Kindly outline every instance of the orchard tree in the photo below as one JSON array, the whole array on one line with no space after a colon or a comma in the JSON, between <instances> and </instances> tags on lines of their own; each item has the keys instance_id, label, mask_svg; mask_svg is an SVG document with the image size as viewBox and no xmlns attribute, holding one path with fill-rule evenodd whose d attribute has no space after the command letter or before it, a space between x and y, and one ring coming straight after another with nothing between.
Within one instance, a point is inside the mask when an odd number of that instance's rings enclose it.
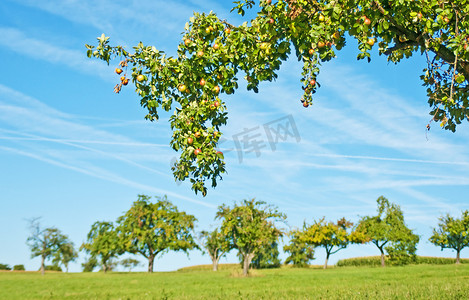
<instances>
[{"instance_id":1,"label":"orchard tree","mask_svg":"<svg viewBox=\"0 0 469 300\"><path fill-rule=\"evenodd\" d=\"M389 200L382 195L377 199L378 213L376 216L366 216L361 218L357 226L356 231L364 235L366 242L372 242L380 250L381 258L381 266L385 267L385 252L386 250L394 261L403 259L415 256L416 246L420 238L411 231L405 223L403 213L399 206L389 202Z\"/></svg>"},{"instance_id":2,"label":"orchard tree","mask_svg":"<svg viewBox=\"0 0 469 300\"><path fill-rule=\"evenodd\" d=\"M122 260L118 263L121 264L124 268L128 269L128 272L130 272L132 268L134 268L141 265L140 261L131 258L127 258Z\"/></svg>"},{"instance_id":3,"label":"orchard tree","mask_svg":"<svg viewBox=\"0 0 469 300\"><path fill-rule=\"evenodd\" d=\"M283 213L279 212L276 208L261 201L255 200L254 198L249 200L245 199L240 203L234 203L233 207L229 207L224 204L218 208L216 219L222 220L221 231L227 238L230 242L232 247L238 250L243 262L243 275L247 276L251 262L255 255L265 246L277 241L283 234L283 230L277 227L276 222L284 221L286 217Z\"/></svg>"},{"instance_id":4,"label":"orchard tree","mask_svg":"<svg viewBox=\"0 0 469 300\"><path fill-rule=\"evenodd\" d=\"M200 243L205 250L209 255L212 261L213 271L218 271L218 265L220 258L224 256L228 252L231 250L231 246L225 235L224 235L218 228L210 232L206 231L202 231L200 234Z\"/></svg>"},{"instance_id":5,"label":"orchard tree","mask_svg":"<svg viewBox=\"0 0 469 300\"><path fill-rule=\"evenodd\" d=\"M80 246L80 250L83 250L88 253L94 258L99 258L102 269L105 273L112 269L111 266L112 259L114 258L123 252L118 237L116 230L112 222L96 221L91 227L90 231L87 236L87 241Z\"/></svg>"},{"instance_id":6,"label":"orchard tree","mask_svg":"<svg viewBox=\"0 0 469 300\"><path fill-rule=\"evenodd\" d=\"M259 82L275 80L282 62L293 56L303 63L301 83L304 93L301 102L304 107L310 106L320 85L319 71L323 63L333 59L349 40L354 39L358 42L358 59L371 60L371 52L374 47L391 62L396 63L415 54L425 55L427 66L422 70L421 81L426 87L431 119L427 126L428 131L432 121L440 122L441 127L453 131L469 114L469 6L465 0L444 1L440 0L422 1L357 0L353 1L331 0L306 1L292 0L239 0L233 10L244 16L246 9L255 9L255 17L237 26L219 18L213 13L195 13L186 25L175 57L169 56L153 46L145 46L141 42L130 51L121 46L111 46L107 36L98 37L98 46L86 45L88 57L95 57L110 63L114 58L120 61L115 73L120 74L120 81L114 89L118 92L132 80L141 105L148 110L145 118L151 121L158 120L161 110L174 112L169 121L173 131L170 144L175 151L180 151L179 159L172 169L176 181L189 179L195 192L207 193L206 180L214 187L225 171L224 155L217 150L221 135L221 127L227 123L227 106L221 96L234 93L239 83L239 77L244 75L248 89L258 93Z\"/></svg>"},{"instance_id":7,"label":"orchard tree","mask_svg":"<svg viewBox=\"0 0 469 300\"><path fill-rule=\"evenodd\" d=\"M117 230L123 249L127 252L134 254L138 253L145 257L148 261L148 272L153 272L154 260L158 254L162 254L170 250L187 252L189 250L199 248L193 239L194 225L197 220L194 216L178 211L177 207L167 200L166 196L160 198L154 203L151 202L151 197L144 195L139 195L138 200L134 202L131 208L122 216L118 218L118 225Z\"/></svg>"},{"instance_id":8,"label":"orchard tree","mask_svg":"<svg viewBox=\"0 0 469 300\"><path fill-rule=\"evenodd\" d=\"M256 253L251 261L251 267L255 269L278 268L280 267L281 263L279 256L278 244L276 240L273 243L267 244L260 248L260 250Z\"/></svg>"},{"instance_id":9,"label":"orchard tree","mask_svg":"<svg viewBox=\"0 0 469 300\"><path fill-rule=\"evenodd\" d=\"M304 224L302 232L299 239L302 242L315 247L324 247L326 252L326 257L324 267L326 269L330 255L334 254L341 250L346 248L351 243L362 243L364 238L362 234L350 230L354 223L347 221L344 217L336 222L326 222L324 216L323 218L315 222L311 225Z\"/></svg>"},{"instance_id":10,"label":"orchard tree","mask_svg":"<svg viewBox=\"0 0 469 300\"><path fill-rule=\"evenodd\" d=\"M54 256L52 260L52 263L56 265L62 264L65 268L67 273L68 269L69 263L75 261L78 257L78 252L75 250L74 245L71 241L67 243L61 244Z\"/></svg>"},{"instance_id":11,"label":"orchard tree","mask_svg":"<svg viewBox=\"0 0 469 300\"><path fill-rule=\"evenodd\" d=\"M439 223L437 228L433 229L433 234L429 239L435 246L440 246L442 251L445 248L454 249L456 252L456 264L460 264L460 253L462 249L469 246L469 210L463 211L460 219L452 217L448 214L439 218Z\"/></svg>"},{"instance_id":12,"label":"orchard tree","mask_svg":"<svg viewBox=\"0 0 469 300\"><path fill-rule=\"evenodd\" d=\"M290 243L282 248L286 252L290 254L286 259L285 264L291 264L296 267L304 267L308 265L310 261L315 259L314 256L314 250L315 246L305 243L307 242L302 241L301 237L302 231L298 230L293 230L290 234Z\"/></svg>"},{"instance_id":13,"label":"orchard tree","mask_svg":"<svg viewBox=\"0 0 469 300\"><path fill-rule=\"evenodd\" d=\"M83 272L92 272L98 265L98 261L96 257L95 256L91 256L87 258L84 263L81 264L83 269Z\"/></svg>"},{"instance_id":14,"label":"orchard tree","mask_svg":"<svg viewBox=\"0 0 469 300\"><path fill-rule=\"evenodd\" d=\"M34 218L29 221L30 231L30 235L27 239L27 243L31 250L31 257L33 258L39 256L41 257L41 262L40 271L43 276L45 272L45 261L58 256L60 251L68 244L72 244L66 235L62 234L60 230L56 228L52 227L42 229L38 218Z\"/></svg>"}]
</instances>

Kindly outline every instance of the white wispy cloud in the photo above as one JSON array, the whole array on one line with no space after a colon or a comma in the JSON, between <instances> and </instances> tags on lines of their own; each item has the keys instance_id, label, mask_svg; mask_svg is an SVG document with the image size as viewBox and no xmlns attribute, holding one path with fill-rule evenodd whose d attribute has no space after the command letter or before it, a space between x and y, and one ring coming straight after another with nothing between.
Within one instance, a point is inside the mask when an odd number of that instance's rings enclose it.
<instances>
[{"instance_id":1,"label":"white wispy cloud","mask_svg":"<svg viewBox=\"0 0 469 300\"><path fill-rule=\"evenodd\" d=\"M82 51L73 49L67 49L53 44L46 41L31 37L19 29L8 27L0 27L0 47L6 48L21 55L22 55L46 61L50 63L64 65L77 71L93 75L97 75L106 80L111 80L111 73L106 65L98 61L87 59L84 46Z\"/></svg>"},{"instance_id":2,"label":"white wispy cloud","mask_svg":"<svg viewBox=\"0 0 469 300\"><path fill-rule=\"evenodd\" d=\"M51 108L38 100L4 86L0 84L0 124L8 130L1 127L0 131L7 135L1 137L2 140L13 142L12 146L1 146L0 149L19 155L29 157L46 163L108 181L127 186L161 194L166 194L182 200L213 208L212 204L187 197L171 191L150 186L128 179L91 162L95 159L106 160L124 163L133 167L171 179L169 167L170 148L159 144L140 143L124 136L115 134L89 126L70 121L70 115ZM166 157L160 159L166 169L162 171L134 161L139 157L138 153L144 153L156 148L163 149L168 153ZM115 147L118 145L130 148L133 154L128 157L123 156ZM61 145L80 150L80 155L72 155L67 149L55 147ZM89 145L103 145L108 147L102 150Z\"/></svg>"}]
</instances>

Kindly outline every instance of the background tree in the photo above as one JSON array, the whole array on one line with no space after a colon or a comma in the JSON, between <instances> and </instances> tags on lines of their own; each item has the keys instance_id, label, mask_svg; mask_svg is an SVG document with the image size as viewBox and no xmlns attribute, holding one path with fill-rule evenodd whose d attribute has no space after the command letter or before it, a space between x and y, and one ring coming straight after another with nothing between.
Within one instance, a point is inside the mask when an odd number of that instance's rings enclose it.
<instances>
[{"instance_id":1,"label":"background tree","mask_svg":"<svg viewBox=\"0 0 469 300\"><path fill-rule=\"evenodd\" d=\"M124 250L130 253L138 253L145 257L148 261L148 272L153 272L153 266L155 257L170 250L187 252L189 250L198 248L193 237L194 225L197 220L194 216L178 211L177 207L167 200L166 195L162 198L157 197L157 203L150 202L151 197L144 195L139 195L138 200L134 202L131 208L122 216L118 218L118 222L119 226L117 228Z\"/></svg>"},{"instance_id":2,"label":"background tree","mask_svg":"<svg viewBox=\"0 0 469 300\"><path fill-rule=\"evenodd\" d=\"M105 274L110 268L110 263L111 259L117 256L122 252L122 248L120 244L116 230L112 222L97 221L92 225L87 237L87 241L81 245L80 250L83 250L88 253L94 258L99 258L102 269Z\"/></svg>"},{"instance_id":3,"label":"background tree","mask_svg":"<svg viewBox=\"0 0 469 300\"><path fill-rule=\"evenodd\" d=\"M135 259L129 258L127 258L122 260L118 263L121 265L125 268L129 270L127 271L130 272L132 268L134 268L141 265L141 262Z\"/></svg>"},{"instance_id":4,"label":"background tree","mask_svg":"<svg viewBox=\"0 0 469 300\"><path fill-rule=\"evenodd\" d=\"M218 228L210 232L206 231L202 231L200 234L200 238L201 242L200 243L205 250L209 255L212 261L213 269L212 267L213 272L218 270L218 265L220 258L224 256L227 252L231 251L230 244L225 235L221 233Z\"/></svg>"},{"instance_id":5,"label":"background tree","mask_svg":"<svg viewBox=\"0 0 469 300\"><path fill-rule=\"evenodd\" d=\"M251 262L251 267L255 269L278 268L280 267L281 263L279 256L278 244L275 240L273 243L267 244L260 248L259 252L256 252Z\"/></svg>"},{"instance_id":6,"label":"background tree","mask_svg":"<svg viewBox=\"0 0 469 300\"><path fill-rule=\"evenodd\" d=\"M292 264L296 267L304 267L308 265L310 261L315 259L314 256L314 250L315 246L306 243L306 242L302 241L301 236L302 232L299 230L295 230L290 233L290 243L282 248L287 253L290 255L285 259L285 264Z\"/></svg>"},{"instance_id":7,"label":"background tree","mask_svg":"<svg viewBox=\"0 0 469 300\"><path fill-rule=\"evenodd\" d=\"M27 244L31 250L31 257L33 258L39 256L41 257L41 262L40 271L43 276L45 272L45 261L57 255L60 250L65 244L69 244L71 243L66 235L62 234L58 229L53 227L49 228L42 229L39 222L39 218L36 218L29 221L30 223L30 235L27 240Z\"/></svg>"},{"instance_id":8,"label":"background tree","mask_svg":"<svg viewBox=\"0 0 469 300\"><path fill-rule=\"evenodd\" d=\"M11 270L11 267L7 264L0 264L0 270Z\"/></svg>"},{"instance_id":9,"label":"background tree","mask_svg":"<svg viewBox=\"0 0 469 300\"><path fill-rule=\"evenodd\" d=\"M68 271L68 266L70 262L75 261L78 256L78 252L74 249L74 244L72 242L61 244L54 256L52 262L56 265L62 264L65 268L67 273Z\"/></svg>"},{"instance_id":10,"label":"background tree","mask_svg":"<svg viewBox=\"0 0 469 300\"><path fill-rule=\"evenodd\" d=\"M96 257L92 256L91 256L83 263L82 264L83 272L92 272L98 265L98 261Z\"/></svg>"},{"instance_id":11,"label":"background tree","mask_svg":"<svg viewBox=\"0 0 469 300\"><path fill-rule=\"evenodd\" d=\"M14 265L13 268L14 271L25 271L25 268L23 264L18 264L20 265Z\"/></svg>"},{"instance_id":12,"label":"background tree","mask_svg":"<svg viewBox=\"0 0 469 300\"><path fill-rule=\"evenodd\" d=\"M274 80L281 65L289 56L293 56L303 63L303 69L301 81L304 92L301 101L306 108L312 103L312 97L320 86L319 74L322 63L332 60L346 44L346 38L357 40L359 53L357 58L370 60L372 48L378 46L379 55L385 55L390 62L399 63L402 59L411 57L414 53L425 54L427 65L422 72L421 78L427 89L428 102L431 108L432 120L426 125L429 130L431 121L439 121L443 128L455 131L456 125L469 118L469 15L466 0L440 1L379 1L373 0L337 1L299 1L295 0L263 1L241 0L233 10L244 16L246 9L260 7L252 14L254 18L238 26L218 18L214 13L204 14L197 13L189 19L175 57L167 56L152 46L137 45L132 53L128 52L121 46L110 47L108 38L104 34L98 38L98 47L87 45L87 56L101 59L108 63L117 56L122 59L116 71L119 75L124 68L129 77L123 76L115 88L116 93L131 80L135 83L137 93L141 99L140 104L149 111L145 118L152 121L159 119L159 110L176 111L169 119L173 130L171 145L175 151L181 151L179 159L172 168L176 180L189 179L195 192L207 193L205 182L209 180L214 188L225 171L223 155L216 150L220 139L220 127L227 122L226 104L218 97L222 94L232 94L238 88L239 72L244 72L248 90L258 92L259 82Z\"/></svg>"},{"instance_id":13,"label":"background tree","mask_svg":"<svg viewBox=\"0 0 469 300\"><path fill-rule=\"evenodd\" d=\"M439 222L438 227L433 229L433 234L429 239L435 246L440 246L442 250L446 248L453 249L456 251L456 264L460 264L460 253L462 249L469 246L469 210L463 211L460 219L452 217L448 214L439 218Z\"/></svg>"},{"instance_id":14,"label":"background tree","mask_svg":"<svg viewBox=\"0 0 469 300\"><path fill-rule=\"evenodd\" d=\"M326 257L324 267L326 269L330 255L334 254L347 247L349 243L362 242L362 235L353 231L350 231L354 223L347 221L344 217L336 222L326 222L324 217L318 221L316 221L311 225L304 224L303 231L300 237L300 241L315 247L324 247L326 252Z\"/></svg>"},{"instance_id":15,"label":"background tree","mask_svg":"<svg viewBox=\"0 0 469 300\"><path fill-rule=\"evenodd\" d=\"M244 199L240 204L234 203L233 207L229 207L224 204L218 208L216 219L222 220L221 231L229 240L233 248L238 250L243 259L243 275L247 276L251 261L261 248L274 242L283 235L283 231L276 227L275 222L284 221L287 217L275 208L262 201L258 201L254 199L248 200Z\"/></svg>"},{"instance_id":16,"label":"background tree","mask_svg":"<svg viewBox=\"0 0 469 300\"><path fill-rule=\"evenodd\" d=\"M374 216L366 216L361 218L357 226L356 231L362 233L365 237L366 242L371 242L377 246L381 254L381 266L385 267L385 251L387 251L393 261L404 263L404 261L415 256L416 246L420 238L411 231L405 223L403 213L399 206L389 202L389 200L381 195L377 200L378 210L378 215Z\"/></svg>"}]
</instances>

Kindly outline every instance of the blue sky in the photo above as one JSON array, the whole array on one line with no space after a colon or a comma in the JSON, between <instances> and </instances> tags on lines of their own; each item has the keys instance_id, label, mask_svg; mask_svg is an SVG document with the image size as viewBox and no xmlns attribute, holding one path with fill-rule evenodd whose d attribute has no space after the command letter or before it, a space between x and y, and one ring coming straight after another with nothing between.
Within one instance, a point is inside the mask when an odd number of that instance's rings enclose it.
<instances>
[{"instance_id":1,"label":"blue sky","mask_svg":"<svg viewBox=\"0 0 469 300\"><path fill-rule=\"evenodd\" d=\"M5 0L0 2L0 55L3 69L0 84L0 263L24 264L28 270L39 269L39 259L32 259L25 243L29 233L26 219L41 216L43 226L56 226L71 238L77 247L82 243L92 223L98 220L113 221L136 200L137 194L166 195L178 208L198 217L198 230L213 228L216 223L213 219L218 205L253 197L275 205L288 216L288 225L293 228L322 217L333 221L343 216L355 221L361 216L375 214L377 198L382 195L402 207L408 225L421 235L418 255L455 256L450 250L442 251L427 241L439 215L446 213L457 215L469 206L469 151L469 127L463 123L454 134L440 129L436 123L427 134L425 128L430 118L425 91L418 78L425 65L424 59L418 56L398 65L389 64L375 53L371 64L356 60L357 51L352 40L333 62L324 65L318 81L322 86L317 93L312 107L304 109L301 104L300 66L294 58L284 64L276 82L261 84L259 95L249 92L243 87L233 95L225 98L229 112L229 123L223 131L226 141L222 144L229 170L217 188L204 197L194 195L187 183L176 183L172 177L170 163L177 155L168 147L171 134L166 113L157 124L144 121L145 112L139 105L139 100L130 84L118 96L112 91L119 78L113 73L117 60L109 66L86 57L85 43L93 43L102 32L111 37L111 42L130 47L141 41L174 55L183 27L193 12L214 12L234 23L241 23L241 18L229 13L232 1L121 1ZM274 152L269 146L263 125L285 117L293 118L301 141L289 136L278 144ZM191 251L189 257L182 253L167 253L155 262L155 271L174 270L183 266L210 263L209 257ZM234 140L245 129L251 129L265 145L259 155L241 147L243 161L239 161ZM346 248L331 257L331 263L346 257L377 255L379 250L369 244ZM69 268L78 272L85 256L82 252L79 260ZM324 261L324 251L318 248L315 263L320 264ZM237 262L234 250L223 262ZM469 250L464 249L461 256L469 257Z\"/></svg>"}]
</instances>

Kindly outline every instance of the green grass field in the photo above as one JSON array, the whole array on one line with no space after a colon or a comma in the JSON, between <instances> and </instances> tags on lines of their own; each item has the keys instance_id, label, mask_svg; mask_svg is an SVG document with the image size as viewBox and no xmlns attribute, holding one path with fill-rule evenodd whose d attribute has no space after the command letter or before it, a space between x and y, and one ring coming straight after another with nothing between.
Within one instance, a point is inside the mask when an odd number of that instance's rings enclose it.
<instances>
[{"instance_id":1,"label":"green grass field","mask_svg":"<svg viewBox=\"0 0 469 300\"><path fill-rule=\"evenodd\" d=\"M333 268L325 270L314 268L305 269L285 268L253 271L251 277L245 278L240 277L241 271L231 266L223 266L219 272L211 272L205 268L189 268L174 272L148 274L144 273L70 273L46 273L45 277L35 272L0 272L0 299L365 299L469 299L469 264L460 265L415 265L400 267L351 267Z\"/></svg>"}]
</instances>

